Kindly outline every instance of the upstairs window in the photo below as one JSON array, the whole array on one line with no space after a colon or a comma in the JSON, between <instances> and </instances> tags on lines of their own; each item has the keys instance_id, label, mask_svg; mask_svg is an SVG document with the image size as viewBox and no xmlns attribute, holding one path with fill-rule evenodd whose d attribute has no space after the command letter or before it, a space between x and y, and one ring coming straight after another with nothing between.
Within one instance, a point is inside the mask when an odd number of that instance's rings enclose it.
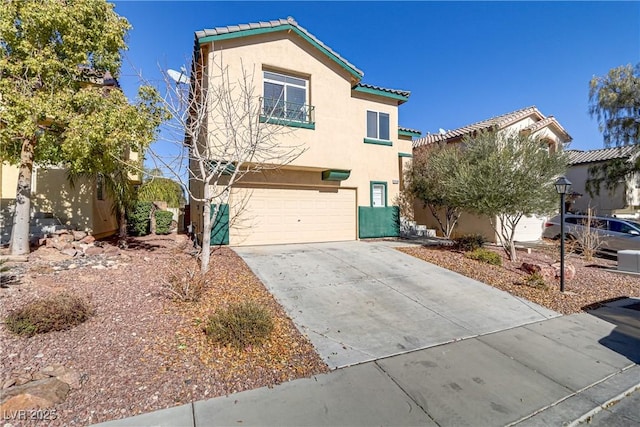
<instances>
[{"instance_id":1,"label":"upstairs window","mask_svg":"<svg viewBox=\"0 0 640 427\"><path fill-rule=\"evenodd\" d=\"M301 78L286 75L273 72L264 71L263 114L268 117L303 122L311 122L310 111L308 104L308 80Z\"/></svg>"},{"instance_id":2,"label":"upstairs window","mask_svg":"<svg viewBox=\"0 0 640 427\"><path fill-rule=\"evenodd\" d=\"M367 111L367 138L377 139L382 140L390 140L389 125L389 114L380 112Z\"/></svg>"}]
</instances>

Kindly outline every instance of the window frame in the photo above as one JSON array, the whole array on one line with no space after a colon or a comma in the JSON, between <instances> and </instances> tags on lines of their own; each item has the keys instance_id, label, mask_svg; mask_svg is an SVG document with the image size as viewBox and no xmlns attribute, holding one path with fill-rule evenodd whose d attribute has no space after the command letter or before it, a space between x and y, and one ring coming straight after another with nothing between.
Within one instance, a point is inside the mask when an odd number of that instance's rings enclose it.
<instances>
[{"instance_id":1,"label":"window frame","mask_svg":"<svg viewBox=\"0 0 640 427\"><path fill-rule=\"evenodd\" d=\"M386 181L370 181L370 207L377 208L383 208L388 207L388 186ZM383 189L382 200L383 206L374 206L374 186L381 186Z\"/></svg>"},{"instance_id":2,"label":"window frame","mask_svg":"<svg viewBox=\"0 0 640 427\"><path fill-rule=\"evenodd\" d=\"M391 135L390 122L391 115L392 114L380 111L366 110L365 122L366 126L366 139L371 139L381 141L390 141ZM375 123L375 136L371 136L369 133L369 121L370 113L376 114ZM381 118L383 115L386 116L387 122L386 124L387 138L381 138Z\"/></svg>"},{"instance_id":3,"label":"window frame","mask_svg":"<svg viewBox=\"0 0 640 427\"><path fill-rule=\"evenodd\" d=\"M291 74L287 74L282 72L272 71L263 69L263 82L262 86L263 90L263 102L262 109L264 115L274 119L280 119L295 122L306 123L311 121L308 109L310 105L310 79ZM296 118L292 118L288 116L286 106L288 102L287 99L289 88L304 89L305 95L304 103L302 105L305 111L305 116L303 120ZM268 112L265 106L265 101L267 100L265 86L268 83L274 85L278 85L283 87L282 94L283 110L283 114L279 115ZM286 82L287 78L299 80L304 82L304 86L291 82ZM267 73L277 76L282 77L282 80L274 79L267 76Z\"/></svg>"}]
</instances>

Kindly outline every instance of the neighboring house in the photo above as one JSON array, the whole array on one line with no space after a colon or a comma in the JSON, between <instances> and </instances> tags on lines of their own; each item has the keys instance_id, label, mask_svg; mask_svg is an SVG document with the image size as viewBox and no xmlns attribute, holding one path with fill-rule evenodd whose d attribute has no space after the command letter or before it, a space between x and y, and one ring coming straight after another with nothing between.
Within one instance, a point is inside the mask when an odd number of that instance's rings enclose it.
<instances>
[{"instance_id":1,"label":"neighboring house","mask_svg":"<svg viewBox=\"0 0 640 427\"><path fill-rule=\"evenodd\" d=\"M63 167L34 165L31 183L31 213L30 236L34 240L56 229L71 228L90 232L97 238L108 236L117 232L117 220L112 211L112 203L107 194L101 179L91 180L82 177L72 188L67 178L67 170ZM0 166L0 245L9 244L13 221L13 216L18 176L18 166L2 162ZM103 86L107 91L120 86L108 71L102 76L88 69L83 69L83 75L86 85ZM130 150L127 154L129 160L137 160L138 153ZM135 183L140 183L139 176L130 175L130 179Z\"/></svg>"},{"instance_id":2,"label":"neighboring house","mask_svg":"<svg viewBox=\"0 0 640 427\"><path fill-rule=\"evenodd\" d=\"M398 208L393 203L400 190L403 169L411 157L412 137L419 136L421 132L398 127L398 106L408 101L409 91L389 89L363 83L363 72L303 28L291 18L272 21L209 29L196 32L196 47L206 67L224 56L224 66L228 67L232 79L239 77L243 66L247 71L255 70L256 93L263 97L263 108L275 119L296 131L276 136L288 146L301 144L305 151L292 162L275 171L245 176L232 191L230 200L232 224L224 226L228 239L220 238L221 234L214 234L211 244L252 245L355 240L361 238L397 236L399 232ZM191 221L202 231L202 203L191 201ZM242 210L234 211L234 200L241 200L248 195L247 202ZM207 80L213 79L213 71L208 71Z\"/></svg>"},{"instance_id":3,"label":"neighboring house","mask_svg":"<svg viewBox=\"0 0 640 427\"><path fill-rule=\"evenodd\" d=\"M553 116L544 116L535 106L531 106L456 129L435 134L429 134L424 137L414 140L413 145L414 152L434 143L460 143L465 136L472 135L476 132L491 130L508 133L519 132L537 136L547 143L550 152L555 152L563 149L564 145L571 141L571 137ZM491 227L489 219L468 213L463 213L454 232L457 235L476 233L484 235L489 241L496 242L497 238L495 231ZM534 215L523 217L516 227L515 241L534 241L540 239L546 217ZM436 220L427 209L423 207L422 202L416 201L415 208L415 221L434 229L439 230Z\"/></svg>"},{"instance_id":4,"label":"neighboring house","mask_svg":"<svg viewBox=\"0 0 640 427\"><path fill-rule=\"evenodd\" d=\"M572 182L572 191L582 194L573 203L571 210L577 213L586 213L589 207L593 208L595 214L602 216L614 215L622 217L631 217L636 218L640 217L640 175L636 174L619 183L616 189L611 192L602 184L598 195L591 196L586 188L586 183L589 177L589 168L595 166L605 166L616 160L634 162L640 154L640 149L636 146L624 146L603 149L586 151L572 150L568 151L569 157L569 168L566 174L567 179Z\"/></svg>"}]
</instances>

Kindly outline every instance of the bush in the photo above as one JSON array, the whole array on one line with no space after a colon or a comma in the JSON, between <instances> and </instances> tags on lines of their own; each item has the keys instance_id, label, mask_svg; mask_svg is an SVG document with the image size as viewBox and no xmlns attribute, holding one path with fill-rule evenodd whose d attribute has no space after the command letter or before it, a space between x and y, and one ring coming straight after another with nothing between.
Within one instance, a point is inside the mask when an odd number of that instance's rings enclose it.
<instances>
[{"instance_id":1,"label":"bush","mask_svg":"<svg viewBox=\"0 0 640 427\"><path fill-rule=\"evenodd\" d=\"M468 258L483 262L488 264L495 265L502 265L502 259L500 255L490 250L481 248L477 248L471 252L466 253L465 256Z\"/></svg>"},{"instance_id":2,"label":"bush","mask_svg":"<svg viewBox=\"0 0 640 427\"><path fill-rule=\"evenodd\" d=\"M209 318L204 332L215 341L224 345L229 344L237 348L244 348L249 345L262 343L271 333L274 326L272 316L267 308L254 302L249 301L230 305L228 308L219 310Z\"/></svg>"},{"instance_id":3,"label":"bush","mask_svg":"<svg viewBox=\"0 0 640 427\"><path fill-rule=\"evenodd\" d=\"M30 337L39 334L54 331L60 331L69 329L84 322L93 314L93 310L89 304L79 297L66 293L60 293L47 298L40 299L10 313L5 320L5 324L10 331L18 335Z\"/></svg>"},{"instance_id":4,"label":"bush","mask_svg":"<svg viewBox=\"0 0 640 427\"><path fill-rule=\"evenodd\" d=\"M169 234L171 229L171 225L173 220L173 213L169 211L161 211L159 210L155 212L156 224L156 234Z\"/></svg>"},{"instance_id":5,"label":"bush","mask_svg":"<svg viewBox=\"0 0 640 427\"><path fill-rule=\"evenodd\" d=\"M473 251L481 247L486 241L485 237L480 234L467 234L461 236L454 239L454 245L458 250L466 252L469 251Z\"/></svg>"},{"instance_id":6,"label":"bush","mask_svg":"<svg viewBox=\"0 0 640 427\"><path fill-rule=\"evenodd\" d=\"M199 300L205 289L206 281L203 274L202 274L197 266L196 266L177 272L174 270L168 274L169 278L164 281L164 288L177 300L185 302L194 302ZM182 266L176 267L181 269L184 267Z\"/></svg>"},{"instance_id":7,"label":"bush","mask_svg":"<svg viewBox=\"0 0 640 427\"><path fill-rule=\"evenodd\" d=\"M548 287L545 281L543 276L538 272L534 272L526 276L523 280L524 285L538 289L546 290Z\"/></svg>"},{"instance_id":8,"label":"bush","mask_svg":"<svg viewBox=\"0 0 640 427\"><path fill-rule=\"evenodd\" d=\"M150 215L154 204L150 202L144 202L138 201L134 206L132 210L127 213L127 219L130 234L136 236L143 236L149 234L150 230Z\"/></svg>"}]
</instances>

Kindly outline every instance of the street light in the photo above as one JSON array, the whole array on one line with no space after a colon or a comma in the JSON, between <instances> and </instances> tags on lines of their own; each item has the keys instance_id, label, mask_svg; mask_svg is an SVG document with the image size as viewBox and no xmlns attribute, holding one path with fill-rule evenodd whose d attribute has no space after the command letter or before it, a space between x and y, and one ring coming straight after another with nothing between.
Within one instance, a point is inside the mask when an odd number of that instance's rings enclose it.
<instances>
[{"instance_id":1,"label":"street light","mask_svg":"<svg viewBox=\"0 0 640 427\"><path fill-rule=\"evenodd\" d=\"M565 265L564 267L565 249L565 211L565 194L567 194L572 183L563 176L560 176L554 184L558 194L560 194L560 210L561 214L560 223L561 231L560 229L561 237L560 254L561 258L560 263L560 291L564 293Z\"/></svg>"}]
</instances>

